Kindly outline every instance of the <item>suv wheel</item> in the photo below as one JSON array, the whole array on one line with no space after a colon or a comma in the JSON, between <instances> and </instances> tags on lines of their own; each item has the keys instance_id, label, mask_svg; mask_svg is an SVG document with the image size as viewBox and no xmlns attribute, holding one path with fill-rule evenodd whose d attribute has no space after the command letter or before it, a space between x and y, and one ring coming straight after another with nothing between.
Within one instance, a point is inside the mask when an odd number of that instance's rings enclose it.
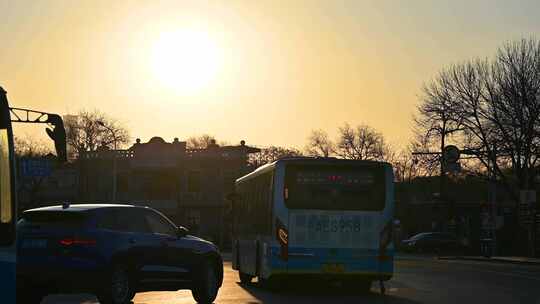
<instances>
[{"instance_id":1,"label":"suv wheel","mask_svg":"<svg viewBox=\"0 0 540 304\"><path fill-rule=\"evenodd\" d=\"M205 263L201 268L200 276L197 280L193 289L192 288L192 293L193 297L197 303L205 304L209 304L213 302L217 296L219 288L219 283L217 274L217 270L209 263Z\"/></svg>"},{"instance_id":2,"label":"suv wheel","mask_svg":"<svg viewBox=\"0 0 540 304\"><path fill-rule=\"evenodd\" d=\"M115 266L112 271L109 278L108 283L110 285L104 287L98 295L99 302L102 304L125 304L130 302L133 298L135 293L134 292L133 283L129 272L127 267L121 266Z\"/></svg>"}]
</instances>

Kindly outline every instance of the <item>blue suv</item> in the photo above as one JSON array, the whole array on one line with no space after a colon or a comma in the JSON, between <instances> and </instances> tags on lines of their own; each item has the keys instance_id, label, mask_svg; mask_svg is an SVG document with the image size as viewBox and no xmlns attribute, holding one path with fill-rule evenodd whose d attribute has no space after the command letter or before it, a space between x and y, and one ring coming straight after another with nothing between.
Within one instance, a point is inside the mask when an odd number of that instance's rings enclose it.
<instances>
[{"instance_id":1,"label":"blue suv","mask_svg":"<svg viewBox=\"0 0 540 304\"><path fill-rule=\"evenodd\" d=\"M200 303L212 303L216 297L223 280L223 265L221 256L216 246L208 241L189 235L187 229L175 225L162 214L150 208L125 205L113 205L80 204L46 207L25 211L17 226L18 237L17 286L18 303L39 303L43 297L50 293L95 293L102 304L119 304L130 303L136 292L151 291L172 291L182 289L190 289L195 300Z\"/></svg>"}]
</instances>

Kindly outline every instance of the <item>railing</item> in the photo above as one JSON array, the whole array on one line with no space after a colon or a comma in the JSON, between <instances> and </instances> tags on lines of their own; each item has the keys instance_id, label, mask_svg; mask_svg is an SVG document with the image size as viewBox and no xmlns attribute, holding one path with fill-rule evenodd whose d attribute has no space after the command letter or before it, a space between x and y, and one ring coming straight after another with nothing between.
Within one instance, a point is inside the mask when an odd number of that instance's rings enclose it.
<instances>
[{"instance_id":1,"label":"railing","mask_svg":"<svg viewBox=\"0 0 540 304\"><path fill-rule=\"evenodd\" d=\"M112 158L123 159L130 159L135 157L135 155L134 151L130 150L107 150L105 151L92 151L82 152L79 157L81 159L108 159Z\"/></svg>"},{"instance_id":2,"label":"railing","mask_svg":"<svg viewBox=\"0 0 540 304\"><path fill-rule=\"evenodd\" d=\"M106 150L104 151L90 151L82 152L79 156L79 158L84 160L101 159L109 159L114 158L118 159L151 158L157 158L150 155L146 156L145 153L138 154L135 150ZM198 158L216 157L221 158L234 158L242 156L242 153L235 151L223 151L219 149L211 150L213 149L186 149L184 153L178 153L177 155L169 154L167 158L173 160L171 159Z\"/></svg>"}]
</instances>

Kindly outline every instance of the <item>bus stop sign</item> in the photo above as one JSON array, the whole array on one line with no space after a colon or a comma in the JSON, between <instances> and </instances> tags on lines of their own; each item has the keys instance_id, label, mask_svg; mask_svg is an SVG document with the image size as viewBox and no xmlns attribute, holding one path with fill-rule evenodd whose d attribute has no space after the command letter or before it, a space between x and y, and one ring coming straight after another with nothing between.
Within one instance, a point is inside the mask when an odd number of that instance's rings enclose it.
<instances>
[{"instance_id":1,"label":"bus stop sign","mask_svg":"<svg viewBox=\"0 0 540 304\"><path fill-rule=\"evenodd\" d=\"M449 145L443 148L443 158L446 164L456 163L459 160L460 156L460 150L454 145Z\"/></svg>"}]
</instances>

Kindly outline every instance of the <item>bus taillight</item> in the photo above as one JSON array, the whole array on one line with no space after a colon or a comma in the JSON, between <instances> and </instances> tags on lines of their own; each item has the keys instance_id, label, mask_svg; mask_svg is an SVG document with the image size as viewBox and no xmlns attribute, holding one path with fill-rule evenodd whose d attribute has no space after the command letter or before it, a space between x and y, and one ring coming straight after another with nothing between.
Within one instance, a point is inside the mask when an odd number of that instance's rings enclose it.
<instances>
[{"instance_id":1,"label":"bus taillight","mask_svg":"<svg viewBox=\"0 0 540 304\"><path fill-rule=\"evenodd\" d=\"M278 228L278 239L280 243L281 244L287 246L288 244L288 232L283 228Z\"/></svg>"},{"instance_id":2,"label":"bus taillight","mask_svg":"<svg viewBox=\"0 0 540 304\"><path fill-rule=\"evenodd\" d=\"M386 250L392 241L392 221L389 221L383 228L381 232L380 233L379 254L379 260L386 260L389 258L386 254Z\"/></svg>"},{"instance_id":3,"label":"bus taillight","mask_svg":"<svg viewBox=\"0 0 540 304\"><path fill-rule=\"evenodd\" d=\"M288 259L288 232L284 225L283 225L279 219L276 222L276 237L280 246L280 256L283 260L287 261Z\"/></svg>"}]
</instances>

